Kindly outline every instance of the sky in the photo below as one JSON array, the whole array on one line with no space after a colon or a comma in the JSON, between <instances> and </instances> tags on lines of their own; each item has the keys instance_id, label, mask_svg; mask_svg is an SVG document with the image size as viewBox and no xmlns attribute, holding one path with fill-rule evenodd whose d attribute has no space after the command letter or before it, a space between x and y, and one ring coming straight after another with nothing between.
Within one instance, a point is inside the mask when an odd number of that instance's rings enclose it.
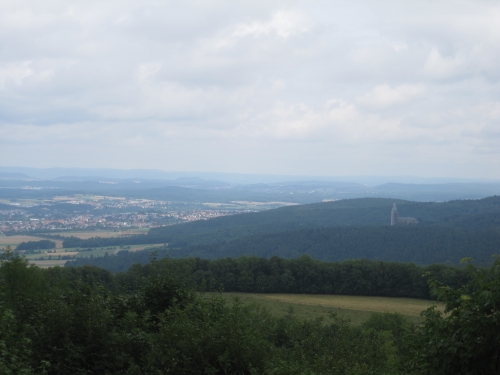
<instances>
[{"instance_id":1,"label":"sky","mask_svg":"<svg viewBox=\"0 0 500 375\"><path fill-rule=\"evenodd\" d=\"M128 1L46 1L1 0L0 11L0 166L148 169L326 176L373 175L479 178L500 179L500 5L498 1L424 0L266 1Z\"/></svg>"}]
</instances>

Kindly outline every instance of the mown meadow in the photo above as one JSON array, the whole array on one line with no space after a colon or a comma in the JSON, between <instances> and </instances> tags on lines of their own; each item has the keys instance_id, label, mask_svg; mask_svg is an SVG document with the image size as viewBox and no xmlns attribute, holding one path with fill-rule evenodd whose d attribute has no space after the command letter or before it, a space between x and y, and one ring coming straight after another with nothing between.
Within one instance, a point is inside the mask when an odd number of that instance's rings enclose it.
<instances>
[{"instance_id":1,"label":"mown meadow","mask_svg":"<svg viewBox=\"0 0 500 375\"><path fill-rule=\"evenodd\" d=\"M423 322L421 312L433 306L443 312L444 306L442 302L410 298L379 297L359 296L333 295L289 294L257 293L224 293L219 295L228 301L238 299L245 304L256 304L262 306L271 314L278 317L284 316L292 311L295 316L302 319L322 319L324 324L332 323L331 313L334 312L336 316L349 320L351 324L360 325L368 321L373 313L379 313L400 314L410 322L418 325Z\"/></svg>"}]
</instances>

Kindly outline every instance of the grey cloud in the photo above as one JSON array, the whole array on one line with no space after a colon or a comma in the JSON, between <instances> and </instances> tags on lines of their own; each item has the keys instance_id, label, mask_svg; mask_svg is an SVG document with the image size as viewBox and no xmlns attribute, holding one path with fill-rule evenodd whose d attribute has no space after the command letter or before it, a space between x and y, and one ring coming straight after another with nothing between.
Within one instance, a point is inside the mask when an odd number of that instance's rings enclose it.
<instances>
[{"instance_id":1,"label":"grey cloud","mask_svg":"<svg viewBox=\"0 0 500 375\"><path fill-rule=\"evenodd\" d=\"M308 174L312 162L316 174L377 173L391 175L396 170L434 175L456 173L488 173L484 177L500 177L494 168L477 168L477 163L491 166L500 161L499 119L500 95L498 62L500 57L498 16L500 9L493 1L427 1L413 2L360 0L291 2L277 1L228 2L215 1L157 2L116 1L102 2L20 1L0 4L0 143L9 153L8 165L31 164L34 160L26 156L25 148L41 151L49 143L53 150L37 158L38 166L59 166L75 162L80 166L134 167L255 172ZM453 160L461 161L462 168L453 168ZM436 156L443 162L427 165Z\"/></svg>"}]
</instances>

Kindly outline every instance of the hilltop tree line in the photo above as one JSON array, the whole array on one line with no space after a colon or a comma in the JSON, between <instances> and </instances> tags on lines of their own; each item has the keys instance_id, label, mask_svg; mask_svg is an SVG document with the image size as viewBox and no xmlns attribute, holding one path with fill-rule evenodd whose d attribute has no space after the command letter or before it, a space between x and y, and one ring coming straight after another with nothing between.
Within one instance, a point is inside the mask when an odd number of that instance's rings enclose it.
<instances>
[{"instance_id":1,"label":"hilltop tree line","mask_svg":"<svg viewBox=\"0 0 500 375\"><path fill-rule=\"evenodd\" d=\"M456 290L431 279L431 286L447 304L447 316L431 308L423 313L424 323L421 327L411 325L403 316L396 314L375 314L361 326L354 326L332 314L332 323L297 318L291 309L285 316L275 317L256 305L245 305L236 299L229 303L216 294L201 294L194 291L191 276L185 274L187 264L167 259L160 261L154 258L148 266L132 267L126 272L115 274L92 266L43 269L28 264L27 260L7 250L0 259L0 374L11 374L212 374L278 375L347 374L357 375L366 374L443 374L496 375L500 369L500 323L497 318L500 311L500 260L496 261L490 270L468 268L468 283Z\"/></svg>"},{"instance_id":2,"label":"hilltop tree line","mask_svg":"<svg viewBox=\"0 0 500 375\"><path fill-rule=\"evenodd\" d=\"M216 260L209 260L197 258L171 259L164 257L168 254L162 249L156 253L163 267L171 272L182 270L182 274L187 277L193 288L205 291L214 291L223 290L229 292L321 294L363 295L368 296L408 297L414 298L429 299L433 298L423 275L430 272L435 279L453 287L458 287L466 283L466 271L462 268L451 267L439 264L423 267L408 263L396 263L362 260L347 261L338 263L317 261L306 255L293 259L284 259L275 256L269 259L256 257L225 258ZM135 285L135 275L148 273L151 251L132 252L122 251L116 255L100 258L87 259L83 258L67 263L67 266L80 266L87 264L98 266L114 272L122 271L116 276L123 285Z\"/></svg>"}]
</instances>

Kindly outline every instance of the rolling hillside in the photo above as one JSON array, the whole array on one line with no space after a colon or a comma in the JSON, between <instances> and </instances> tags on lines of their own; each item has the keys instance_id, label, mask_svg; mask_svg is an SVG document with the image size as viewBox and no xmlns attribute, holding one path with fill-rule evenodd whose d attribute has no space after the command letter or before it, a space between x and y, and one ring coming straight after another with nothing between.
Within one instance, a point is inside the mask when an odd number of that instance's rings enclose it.
<instances>
[{"instance_id":1,"label":"rolling hillside","mask_svg":"<svg viewBox=\"0 0 500 375\"><path fill-rule=\"evenodd\" d=\"M477 200L452 201L443 203L396 201L401 216L415 216L419 221L418 225L398 225L394 227L388 225L392 199L357 199L282 208L258 213L243 214L152 229L147 234L122 238L93 238L86 240L71 238L64 240L64 247L96 247L135 244L167 244L169 257L196 257L214 259L226 257L255 256L269 258L273 256L292 258L306 254L323 261L340 261L350 259L365 259L404 262L413 262L419 264L443 263L456 264L464 257L474 257L479 264L490 264L492 254L500 253L500 196Z\"/></svg>"},{"instance_id":2,"label":"rolling hillside","mask_svg":"<svg viewBox=\"0 0 500 375\"><path fill-rule=\"evenodd\" d=\"M393 202L397 203L400 215L416 217L419 221L418 227L441 226L459 228L467 230L478 230L500 226L500 196L496 196L477 200L464 200L439 203L435 202L412 202L392 199L374 198L355 199L287 207L256 213L251 213L217 218L205 221L198 221L177 225L151 229L147 235L132 237L128 239L93 239L85 241L74 240L68 241L65 247L90 247L140 243L169 243L171 247L179 247L231 241L236 239L294 230L354 226L385 226L389 224L391 207Z\"/></svg>"}]
</instances>

